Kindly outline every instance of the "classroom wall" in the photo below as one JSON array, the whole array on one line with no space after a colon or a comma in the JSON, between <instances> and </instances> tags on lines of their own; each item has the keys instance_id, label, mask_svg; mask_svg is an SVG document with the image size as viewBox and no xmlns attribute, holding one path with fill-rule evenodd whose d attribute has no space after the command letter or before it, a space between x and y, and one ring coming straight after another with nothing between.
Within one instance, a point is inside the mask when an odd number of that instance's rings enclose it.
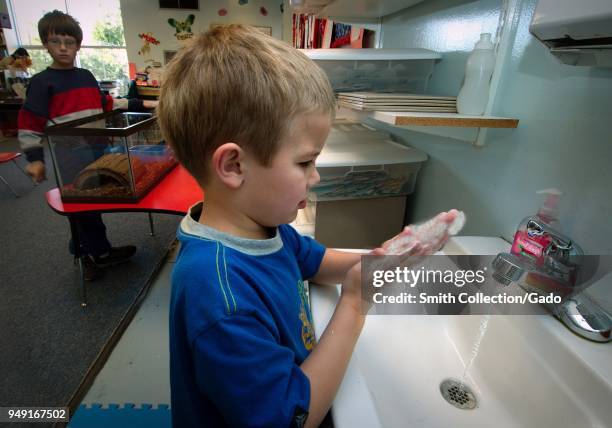
<instances>
[{"instance_id":1,"label":"classroom wall","mask_svg":"<svg viewBox=\"0 0 612 428\"><path fill-rule=\"evenodd\" d=\"M412 205L411 220L423 220L440 211L454 207L465 210L468 220L463 234L501 236L510 241L522 217L536 213L542 202L542 196L535 193L539 189L556 187L563 191L560 206L560 219L564 232L574 239L590 254L612 254L612 167L612 69L568 66L560 63L528 30L537 0L517 0L517 13L513 24L512 43L493 108L494 115L521 119L517 129L489 130L484 148L475 148L468 143L382 125L378 125L412 145L427 152L430 158L421 171ZM383 46L389 48L412 47L432 49L442 53L444 59L436 65L428 89L429 93L456 95L461 87L467 57L482 31L494 32L501 8L501 0L431 0L383 19Z\"/></svg>"},{"instance_id":2,"label":"classroom wall","mask_svg":"<svg viewBox=\"0 0 612 428\"><path fill-rule=\"evenodd\" d=\"M172 18L178 21L184 21L190 13L196 16L192 28L193 33L206 30L214 23L224 24L237 23L266 27L271 27L273 37L282 38L282 16L280 8L281 0L270 0L248 1L245 5L240 5L238 0L200 0L200 10L159 9L157 0L120 0L128 57L129 62L135 62L138 69L143 69L145 64L143 55L138 53L143 44L137 34L149 32L161 43L158 45L151 45L151 58L164 64L164 51L173 51L179 48L180 43L175 36L175 28L169 25L168 19ZM227 11L226 16L220 16L218 12L221 8ZM265 17L260 10L262 6L268 11Z\"/></svg>"}]
</instances>

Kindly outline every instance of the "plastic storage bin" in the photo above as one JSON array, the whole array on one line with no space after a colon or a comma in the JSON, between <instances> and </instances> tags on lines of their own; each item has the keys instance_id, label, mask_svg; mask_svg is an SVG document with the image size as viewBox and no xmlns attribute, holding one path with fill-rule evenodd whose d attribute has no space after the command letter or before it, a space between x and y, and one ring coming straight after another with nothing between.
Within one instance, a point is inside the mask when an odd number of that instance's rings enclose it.
<instances>
[{"instance_id":1,"label":"plastic storage bin","mask_svg":"<svg viewBox=\"0 0 612 428\"><path fill-rule=\"evenodd\" d=\"M350 143L334 143L326 145L317 161L317 168L321 178L320 182L311 189L311 199L316 201L381 197L407 195L413 192L417 175L421 165L427 158L426 154L416 149L408 147L389 141L359 139Z\"/></svg>"},{"instance_id":2,"label":"plastic storage bin","mask_svg":"<svg viewBox=\"0 0 612 428\"><path fill-rule=\"evenodd\" d=\"M316 62L326 73L335 92L373 91L380 92L398 92L421 93L425 92L429 78L432 73L435 61L442 57L439 53L423 49L307 49L302 51Z\"/></svg>"},{"instance_id":3,"label":"plastic storage bin","mask_svg":"<svg viewBox=\"0 0 612 428\"><path fill-rule=\"evenodd\" d=\"M341 122L334 124L323 150L317 160L317 168L321 178L320 183L311 189L307 207L299 212L294 225L299 232L313 237L328 247L345 248L373 248L400 231L403 227L407 195L413 192L419 169L428 156L419 150L389 141L390 135L362 124Z\"/></svg>"},{"instance_id":4,"label":"plastic storage bin","mask_svg":"<svg viewBox=\"0 0 612 428\"><path fill-rule=\"evenodd\" d=\"M134 202L140 199L177 164L171 148L162 140L155 116L148 113L133 113L113 111L52 126L46 130L48 136L50 149L62 200L70 202Z\"/></svg>"}]
</instances>

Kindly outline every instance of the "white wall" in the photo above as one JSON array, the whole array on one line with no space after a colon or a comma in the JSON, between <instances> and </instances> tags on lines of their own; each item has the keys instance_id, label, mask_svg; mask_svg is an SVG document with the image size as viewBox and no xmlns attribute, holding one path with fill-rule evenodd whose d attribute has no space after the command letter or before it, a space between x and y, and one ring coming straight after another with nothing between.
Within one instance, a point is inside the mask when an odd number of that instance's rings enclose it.
<instances>
[{"instance_id":1,"label":"white wall","mask_svg":"<svg viewBox=\"0 0 612 428\"><path fill-rule=\"evenodd\" d=\"M490 130L484 148L477 149L466 143L390 127L384 127L412 145L427 152L430 158L421 171L413 204L412 220L422 220L439 211L455 207L465 211L468 218L465 234L502 236L511 239L522 217L536 213L543 199L535 190L556 187L564 192L560 205L560 220L565 233L576 240L589 254L612 254L612 101L612 69L567 66L557 61L544 46L527 31L537 0L519 0L515 24L516 28L509 59L504 69L493 111L496 115L521 119L516 130ZM467 57L481 31L494 29L502 1L490 0L432 0L392 16L383 22L385 47L420 47L440 51L444 58L435 68L429 89L432 93L456 95L460 88Z\"/></svg>"},{"instance_id":2,"label":"white wall","mask_svg":"<svg viewBox=\"0 0 612 428\"><path fill-rule=\"evenodd\" d=\"M238 0L200 0L200 9L196 11L171 9L159 9L157 0L120 0L128 57L128 61L136 63L137 69L144 69L144 59L138 52L142 46L142 42L137 34L151 32L160 42L158 46L151 45L151 57L163 63L163 50L177 50L179 45L174 35L176 30L168 24L168 19L173 18L179 21L185 20L189 14L195 15L195 20L191 30L195 34L201 31L206 31L212 23L228 24L237 23L259 26L272 27L272 36L282 39L282 15L280 11L281 0L250 0L246 5L239 5ZM224 7L228 13L223 17L218 15L217 11ZM260 12L260 7L265 7L269 15L263 16Z\"/></svg>"}]
</instances>

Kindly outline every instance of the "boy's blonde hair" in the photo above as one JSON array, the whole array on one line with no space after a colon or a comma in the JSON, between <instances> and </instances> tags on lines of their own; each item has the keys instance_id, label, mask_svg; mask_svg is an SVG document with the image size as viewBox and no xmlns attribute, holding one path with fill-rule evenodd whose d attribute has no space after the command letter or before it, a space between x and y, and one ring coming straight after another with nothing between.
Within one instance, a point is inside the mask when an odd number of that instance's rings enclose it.
<instances>
[{"instance_id":1,"label":"boy's blonde hair","mask_svg":"<svg viewBox=\"0 0 612 428\"><path fill-rule=\"evenodd\" d=\"M216 27L196 37L173 58L166 68L157 113L163 136L173 148L180 163L202 184L208 182L209 162L215 149L227 142L234 142L253 155L264 166L269 165L283 137L287 136L295 116L306 113L324 113L333 118L335 110L335 99L328 79L324 72L304 54L285 43L264 34L256 29L239 25Z\"/></svg>"}]
</instances>

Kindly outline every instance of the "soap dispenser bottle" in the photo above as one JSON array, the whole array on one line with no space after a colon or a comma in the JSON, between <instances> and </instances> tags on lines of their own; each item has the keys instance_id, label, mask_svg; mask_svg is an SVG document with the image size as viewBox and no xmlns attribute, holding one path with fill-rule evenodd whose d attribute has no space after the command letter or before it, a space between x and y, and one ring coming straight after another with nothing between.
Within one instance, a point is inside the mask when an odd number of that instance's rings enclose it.
<instances>
[{"instance_id":1,"label":"soap dispenser bottle","mask_svg":"<svg viewBox=\"0 0 612 428\"><path fill-rule=\"evenodd\" d=\"M482 33L473 51L468 58L466 67L464 83L457 97L457 109L459 114L474 115L483 115L488 101L490 80L494 70L495 60L494 46L492 42L490 33Z\"/></svg>"}]
</instances>

